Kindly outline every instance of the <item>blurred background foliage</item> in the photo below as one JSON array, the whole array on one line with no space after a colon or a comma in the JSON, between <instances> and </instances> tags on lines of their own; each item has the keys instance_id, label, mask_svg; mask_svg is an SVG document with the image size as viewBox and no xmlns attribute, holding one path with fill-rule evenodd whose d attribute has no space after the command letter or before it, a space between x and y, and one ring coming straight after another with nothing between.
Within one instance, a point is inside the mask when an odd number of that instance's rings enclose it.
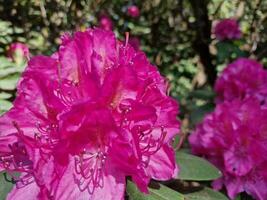
<instances>
[{"instance_id":1,"label":"blurred background foliage","mask_svg":"<svg viewBox=\"0 0 267 200\"><path fill-rule=\"evenodd\" d=\"M214 94L212 89L217 75L228 63L237 57L243 56L257 59L267 65L267 0L261 0L143 0L134 0L130 1L122 0L15 0L0 0L0 112L4 112L10 108L15 95L16 82L25 66L14 62L6 58L9 45L14 42L23 42L29 46L31 55L43 54L50 55L57 50L60 43L60 36L65 32L73 32L79 30L84 30L88 27L98 26L100 15L104 14L109 16L113 23L114 31L120 39L124 40L125 32L130 32L130 36L139 38L142 50L146 53L153 64L157 65L161 72L169 79L171 86L171 95L179 100L181 108L181 118L183 122L183 134L187 133L202 119L204 114L212 110L214 106ZM244 36L239 40L221 42L215 39L212 29L217 20L231 17L238 19ZM126 14L129 5L137 5L140 10L140 17L133 18Z\"/></svg>"}]
</instances>

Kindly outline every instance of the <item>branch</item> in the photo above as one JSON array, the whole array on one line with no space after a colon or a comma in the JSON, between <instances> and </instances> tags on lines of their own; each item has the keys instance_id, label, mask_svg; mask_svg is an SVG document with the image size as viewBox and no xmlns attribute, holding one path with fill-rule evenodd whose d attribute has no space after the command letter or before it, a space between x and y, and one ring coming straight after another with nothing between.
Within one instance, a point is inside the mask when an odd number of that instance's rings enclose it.
<instances>
[{"instance_id":1,"label":"branch","mask_svg":"<svg viewBox=\"0 0 267 200\"><path fill-rule=\"evenodd\" d=\"M207 75L208 82L212 87L215 83L216 77L217 76L216 69L212 62L212 56L210 52L209 47L211 39L211 22L209 19L207 5L208 7L208 0L189 0L191 4L196 21L195 24L196 37L193 44L196 51L200 57L200 60L204 67L205 74Z\"/></svg>"},{"instance_id":2,"label":"branch","mask_svg":"<svg viewBox=\"0 0 267 200\"><path fill-rule=\"evenodd\" d=\"M257 21L256 23L257 13L258 9L259 9L262 2L262 0L259 0L256 5L255 9L253 11L252 20L250 26L250 31L251 33L250 38L252 42L252 45L250 50L250 54L254 54L253 53L257 48L258 44L259 36L257 33Z\"/></svg>"},{"instance_id":3,"label":"branch","mask_svg":"<svg viewBox=\"0 0 267 200\"><path fill-rule=\"evenodd\" d=\"M49 26L49 20L47 18L47 14L44 4L45 3L41 0L39 3L41 14L43 21L45 25L45 26Z\"/></svg>"}]
</instances>

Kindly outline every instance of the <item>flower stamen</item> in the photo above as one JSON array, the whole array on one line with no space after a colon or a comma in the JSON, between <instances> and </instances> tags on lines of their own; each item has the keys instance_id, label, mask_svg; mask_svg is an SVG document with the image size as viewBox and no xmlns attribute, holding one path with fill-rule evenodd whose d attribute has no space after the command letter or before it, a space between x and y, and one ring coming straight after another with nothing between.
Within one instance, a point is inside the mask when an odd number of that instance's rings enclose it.
<instances>
[{"instance_id":1,"label":"flower stamen","mask_svg":"<svg viewBox=\"0 0 267 200\"><path fill-rule=\"evenodd\" d=\"M98 151L93 153L85 151L75 158L75 169L77 176L75 179L78 186L81 191L83 191L87 189L90 194L94 193L95 188L99 188L98 187L102 188L104 184L103 177L103 168L105 163L106 157L106 153L102 151L99 149Z\"/></svg>"}]
</instances>

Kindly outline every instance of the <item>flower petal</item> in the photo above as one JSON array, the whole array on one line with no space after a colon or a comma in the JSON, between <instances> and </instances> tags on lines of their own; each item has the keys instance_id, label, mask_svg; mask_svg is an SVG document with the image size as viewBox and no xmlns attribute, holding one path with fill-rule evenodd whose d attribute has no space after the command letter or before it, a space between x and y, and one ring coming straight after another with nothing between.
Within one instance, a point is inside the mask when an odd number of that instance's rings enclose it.
<instances>
[{"instance_id":1,"label":"flower petal","mask_svg":"<svg viewBox=\"0 0 267 200\"><path fill-rule=\"evenodd\" d=\"M38 195L40 191L39 187L34 183L32 183L22 188L17 189L16 187L13 187L12 191L9 193L6 200L35 200L37 199L42 200L46 200L46 198L38 198Z\"/></svg>"},{"instance_id":2,"label":"flower petal","mask_svg":"<svg viewBox=\"0 0 267 200\"><path fill-rule=\"evenodd\" d=\"M168 180L177 176L178 172L178 168L175 161L173 149L166 144L154 154L150 156L150 161L147 170L148 174L154 179L162 181Z\"/></svg>"},{"instance_id":3,"label":"flower petal","mask_svg":"<svg viewBox=\"0 0 267 200\"><path fill-rule=\"evenodd\" d=\"M54 196L56 200L66 200L64 199L73 200L77 200L75 199L84 200L103 200L101 199L110 200L120 200L124 199L125 183L125 179L123 174L109 166L105 172L103 179L104 181L103 187L96 187L92 195L87 190L83 191L80 191L75 180L75 175L72 173L75 171L74 166L74 162L70 162L69 166L61 180L57 188L57 190Z\"/></svg>"},{"instance_id":4,"label":"flower petal","mask_svg":"<svg viewBox=\"0 0 267 200\"><path fill-rule=\"evenodd\" d=\"M267 189L266 191L267 185L267 181L262 179L260 180L255 180L257 181L253 180L249 181L246 183L245 190L248 194L252 195L255 199L260 200L266 200L267 198Z\"/></svg>"}]
</instances>

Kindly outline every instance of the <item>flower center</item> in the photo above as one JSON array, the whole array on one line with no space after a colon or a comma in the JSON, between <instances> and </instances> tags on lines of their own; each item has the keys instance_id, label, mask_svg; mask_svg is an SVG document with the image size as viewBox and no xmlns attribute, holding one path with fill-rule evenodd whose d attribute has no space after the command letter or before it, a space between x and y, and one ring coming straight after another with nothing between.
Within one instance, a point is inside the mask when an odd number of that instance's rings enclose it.
<instances>
[{"instance_id":1,"label":"flower center","mask_svg":"<svg viewBox=\"0 0 267 200\"><path fill-rule=\"evenodd\" d=\"M8 152L0 152L0 166L3 166L7 172L4 174L5 178L5 180L14 184L16 184L17 188L20 188L25 186L34 181L34 179L32 175L33 164L31 160L30 161L29 156L24 145L20 142L14 142L13 144L9 144L8 146L9 150ZM17 173L22 173L20 174Z\"/></svg>"},{"instance_id":2,"label":"flower center","mask_svg":"<svg viewBox=\"0 0 267 200\"><path fill-rule=\"evenodd\" d=\"M96 152L92 152L85 150L81 153L81 155L75 157L75 170L77 174L75 178L77 184L80 190L83 191L87 189L90 194L94 193L95 188L100 187L102 188L104 183L103 178L103 170L107 154L105 150L99 147Z\"/></svg>"}]
</instances>

